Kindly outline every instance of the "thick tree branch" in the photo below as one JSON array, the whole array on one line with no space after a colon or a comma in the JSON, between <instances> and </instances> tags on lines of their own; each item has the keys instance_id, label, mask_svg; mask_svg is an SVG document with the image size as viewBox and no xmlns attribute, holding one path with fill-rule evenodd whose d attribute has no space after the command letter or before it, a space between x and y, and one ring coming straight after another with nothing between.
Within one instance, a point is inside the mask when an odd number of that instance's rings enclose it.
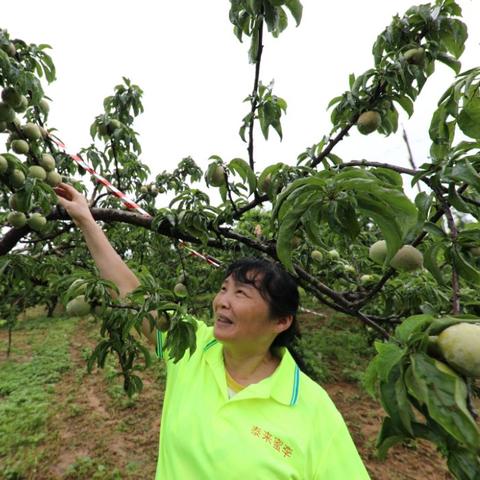
<instances>
[{"instance_id":1,"label":"thick tree branch","mask_svg":"<svg viewBox=\"0 0 480 480\"><path fill-rule=\"evenodd\" d=\"M338 165L337 168L341 169L348 167L357 167L355 166L363 167L361 166L367 167L386 168L397 172L401 174L405 174L413 176L417 174L419 170L410 169L390 164L386 163L378 162L373 162L365 160L351 160L353 161L346 162Z\"/></svg>"},{"instance_id":2,"label":"thick tree branch","mask_svg":"<svg viewBox=\"0 0 480 480\"><path fill-rule=\"evenodd\" d=\"M240 219L243 214L252 209L264 203L264 202L269 200L268 196L269 195L265 194L264 195L258 196L251 202L248 204L242 207L237 209L235 213L233 215L233 219L237 220Z\"/></svg>"},{"instance_id":3,"label":"thick tree branch","mask_svg":"<svg viewBox=\"0 0 480 480\"><path fill-rule=\"evenodd\" d=\"M126 223L154 231L152 227L153 218L136 213L124 210L116 210L104 208L92 208L91 211L93 216L97 221ZM8 254L22 238L33 231L27 226L19 228L13 228L4 235L0 242L0 255ZM173 228L169 222L166 221L161 223L155 231L160 234L174 239L178 239L195 244L200 244L199 240L183 233ZM66 211L62 208L58 206L55 210L47 216L47 220L51 221L56 220L71 220ZM214 239L209 239L208 245L215 248L224 248L221 242Z\"/></svg>"}]
</instances>

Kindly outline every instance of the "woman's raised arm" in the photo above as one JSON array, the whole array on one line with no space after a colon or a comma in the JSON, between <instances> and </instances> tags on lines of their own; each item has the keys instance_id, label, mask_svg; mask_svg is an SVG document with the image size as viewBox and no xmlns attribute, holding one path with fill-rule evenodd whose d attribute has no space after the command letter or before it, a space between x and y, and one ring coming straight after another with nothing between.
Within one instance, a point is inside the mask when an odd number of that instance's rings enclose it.
<instances>
[{"instance_id":1,"label":"woman's raised arm","mask_svg":"<svg viewBox=\"0 0 480 480\"><path fill-rule=\"evenodd\" d=\"M140 282L136 276L129 268L114 249L107 238L99 224L97 224L90 211L87 199L72 186L61 182L55 189L59 202L64 208L81 231L85 239L88 248L99 271L101 277L114 283L118 287L120 294L120 298L122 298L139 286ZM148 320L143 321L143 333L148 337L151 342L155 344L155 332L151 330ZM166 319L163 321L157 317L158 328L163 329L167 328Z\"/></svg>"}]
</instances>

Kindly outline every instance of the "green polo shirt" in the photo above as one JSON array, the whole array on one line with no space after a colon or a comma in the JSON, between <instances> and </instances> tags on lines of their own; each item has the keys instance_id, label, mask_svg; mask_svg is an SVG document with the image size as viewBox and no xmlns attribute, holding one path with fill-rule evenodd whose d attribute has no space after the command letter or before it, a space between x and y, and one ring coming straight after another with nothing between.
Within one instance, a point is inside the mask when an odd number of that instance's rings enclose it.
<instances>
[{"instance_id":1,"label":"green polo shirt","mask_svg":"<svg viewBox=\"0 0 480 480\"><path fill-rule=\"evenodd\" d=\"M192 357L187 354L176 364L167 358L162 348L165 341L165 333L157 333L157 355L166 360L167 378L161 424L156 480L243 480L247 479L304 480L368 480L369 476L360 458L342 417L324 390L300 370L286 348L280 350L281 362L272 375L255 384L251 384L229 400L228 396L222 346L213 336L213 328L198 320L197 348Z\"/></svg>"}]
</instances>

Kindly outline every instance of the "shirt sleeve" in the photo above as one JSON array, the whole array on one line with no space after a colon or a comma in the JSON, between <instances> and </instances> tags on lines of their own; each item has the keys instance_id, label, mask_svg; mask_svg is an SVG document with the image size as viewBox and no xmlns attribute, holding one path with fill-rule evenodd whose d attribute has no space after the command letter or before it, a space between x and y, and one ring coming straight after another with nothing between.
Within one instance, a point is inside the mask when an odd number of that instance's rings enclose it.
<instances>
[{"instance_id":1,"label":"shirt sleeve","mask_svg":"<svg viewBox=\"0 0 480 480\"><path fill-rule=\"evenodd\" d=\"M318 457L317 467L314 475L313 480L346 480L371 480L343 419L340 419L335 431L332 436L328 446L324 450Z\"/></svg>"}]
</instances>

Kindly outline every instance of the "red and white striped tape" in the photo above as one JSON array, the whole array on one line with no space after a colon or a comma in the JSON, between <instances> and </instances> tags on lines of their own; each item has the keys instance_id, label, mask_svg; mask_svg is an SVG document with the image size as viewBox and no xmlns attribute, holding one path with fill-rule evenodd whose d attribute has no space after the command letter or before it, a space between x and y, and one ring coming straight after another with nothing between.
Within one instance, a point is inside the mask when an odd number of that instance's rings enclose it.
<instances>
[{"instance_id":1,"label":"red and white striped tape","mask_svg":"<svg viewBox=\"0 0 480 480\"><path fill-rule=\"evenodd\" d=\"M87 171L109 190L123 202L127 208L137 211L143 215L151 218L151 215L143 209L126 195L113 185L106 179L97 173L90 164L89 164L77 154L78 155L72 155L67 153L65 144L57 137L51 134L48 137L71 158L80 166ZM204 260L211 265L219 268L222 264L216 259L208 255L204 255L191 248L184 241L180 240L179 241L182 247L188 250L191 254Z\"/></svg>"}]
</instances>

